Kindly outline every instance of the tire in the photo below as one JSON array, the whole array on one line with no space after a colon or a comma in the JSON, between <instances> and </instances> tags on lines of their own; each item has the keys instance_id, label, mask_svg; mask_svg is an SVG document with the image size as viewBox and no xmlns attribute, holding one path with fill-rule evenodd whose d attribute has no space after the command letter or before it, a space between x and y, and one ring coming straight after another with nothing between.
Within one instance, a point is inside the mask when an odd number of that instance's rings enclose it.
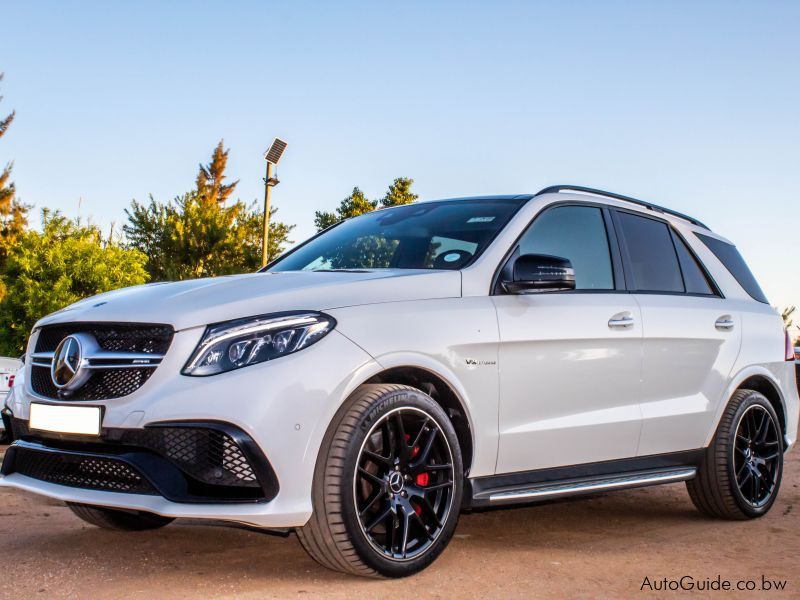
<instances>
[{"instance_id":1,"label":"tire","mask_svg":"<svg viewBox=\"0 0 800 600\"><path fill-rule=\"evenodd\" d=\"M74 514L87 523L104 529L130 531L141 531L161 528L171 523L175 519L141 511L125 511L103 507L71 503L66 504Z\"/></svg>"},{"instance_id":2,"label":"tire","mask_svg":"<svg viewBox=\"0 0 800 600\"><path fill-rule=\"evenodd\" d=\"M313 512L308 524L296 530L301 544L313 559L326 568L356 575L376 577L402 577L414 574L430 565L446 547L456 528L463 491L463 464L456 433L446 413L430 396L413 387L391 384L367 384L359 387L337 412L323 440L313 479L312 498Z\"/></svg>"},{"instance_id":3,"label":"tire","mask_svg":"<svg viewBox=\"0 0 800 600\"><path fill-rule=\"evenodd\" d=\"M734 520L743 520L761 517L769 511L778 495L783 471L784 440L782 427L773 407L763 395L755 391L743 389L734 394L724 412L712 443L706 450L696 478L685 483L695 506L705 515L715 518Z\"/></svg>"}]
</instances>

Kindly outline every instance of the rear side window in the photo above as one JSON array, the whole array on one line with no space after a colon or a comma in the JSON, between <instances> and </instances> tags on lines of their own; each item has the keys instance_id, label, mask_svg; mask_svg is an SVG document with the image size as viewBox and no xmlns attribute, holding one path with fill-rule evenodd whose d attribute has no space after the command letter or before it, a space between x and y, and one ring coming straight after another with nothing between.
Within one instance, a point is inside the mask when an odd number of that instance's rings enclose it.
<instances>
[{"instance_id":1,"label":"rear side window","mask_svg":"<svg viewBox=\"0 0 800 600\"><path fill-rule=\"evenodd\" d=\"M673 238L678 256L686 288L686 292L691 294L712 295L716 295L704 271L681 237L673 232Z\"/></svg>"},{"instance_id":2,"label":"rear side window","mask_svg":"<svg viewBox=\"0 0 800 600\"><path fill-rule=\"evenodd\" d=\"M743 258L735 246L712 237L697 233L697 236L723 264L747 293L754 299L768 305L768 301L752 273L746 264Z\"/></svg>"},{"instance_id":3,"label":"rear side window","mask_svg":"<svg viewBox=\"0 0 800 600\"><path fill-rule=\"evenodd\" d=\"M625 272L629 288L635 291L681 293L685 291L678 259L668 226L662 222L624 212L616 212L628 252L631 273Z\"/></svg>"}]
</instances>

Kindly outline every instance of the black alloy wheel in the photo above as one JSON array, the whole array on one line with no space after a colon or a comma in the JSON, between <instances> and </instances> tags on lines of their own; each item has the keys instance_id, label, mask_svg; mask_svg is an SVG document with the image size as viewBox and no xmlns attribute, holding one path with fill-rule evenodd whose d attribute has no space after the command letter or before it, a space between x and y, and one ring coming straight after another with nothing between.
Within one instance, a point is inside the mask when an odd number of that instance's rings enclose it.
<instances>
[{"instance_id":1,"label":"black alloy wheel","mask_svg":"<svg viewBox=\"0 0 800 600\"><path fill-rule=\"evenodd\" d=\"M757 390L741 389L735 392L726 406L710 445L706 448L695 478L685 482L691 498L697 508L709 517L736 520L753 519L767 514L776 501L782 479L784 444L784 432L782 422L772 403Z\"/></svg>"},{"instance_id":2,"label":"black alloy wheel","mask_svg":"<svg viewBox=\"0 0 800 600\"><path fill-rule=\"evenodd\" d=\"M362 445L353 482L353 490L361 532L372 546L387 558L398 561L412 560L425 553L440 535L452 506L454 481L452 452L445 436L431 415L418 408L405 407L392 410L372 426Z\"/></svg>"},{"instance_id":3,"label":"black alloy wheel","mask_svg":"<svg viewBox=\"0 0 800 600\"><path fill-rule=\"evenodd\" d=\"M737 485L742 498L754 508L760 508L768 502L774 491L780 474L782 447L778 424L773 419L771 414L762 406L755 404L746 409L739 420L734 447L734 467Z\"/></svg>"},{"instance_id":4,"label":"black alloy wheel","mask_svg":"<svg viewBox=\"0 0 800 600\"><path fill-rule=\"evenodd\" d=\"M457 526L465 484L465 474L459 438L448 414L431 396L416 388L400 384L378 383L360 385L334 416L322 442L312 488L312 514L308 522L296 532L305 550L322 566L335 570L370 577L406 577L425 569L445 550Z\"/></svg>"}]
</instances>

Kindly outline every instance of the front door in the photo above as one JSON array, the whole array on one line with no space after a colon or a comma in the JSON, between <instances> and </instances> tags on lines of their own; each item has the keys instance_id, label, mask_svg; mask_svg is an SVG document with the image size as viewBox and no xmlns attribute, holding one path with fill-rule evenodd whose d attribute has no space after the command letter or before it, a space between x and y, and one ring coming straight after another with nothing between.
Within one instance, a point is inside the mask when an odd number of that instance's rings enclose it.
<instances>
[{"instance_id":1,"label":"front door","mask_svg":"<svg viewBox=\"0 0 800 600\"><path fill-rule=\"evenodd\" d=\"M609 210L595 206L563 205L547 209L536 218L520 240L519 254L546 254L569 259L575 268L576 291L544 292L522 295L494 295L500 334L499 364L500 386L498 474L635 457L642 423L639 401L642 360L642 335L641 312L634 297L624 292Z\"/></svg>"}]
</instances>

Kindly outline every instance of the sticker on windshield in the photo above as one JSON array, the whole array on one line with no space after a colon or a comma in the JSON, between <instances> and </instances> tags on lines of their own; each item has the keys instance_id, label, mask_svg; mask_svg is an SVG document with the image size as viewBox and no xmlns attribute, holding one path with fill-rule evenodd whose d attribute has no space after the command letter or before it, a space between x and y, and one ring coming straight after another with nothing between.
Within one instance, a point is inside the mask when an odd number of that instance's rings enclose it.
<instances>
[{"instance_id":1,"label":"sticker on windshield","mask_svg":"<svg viewBox=\"0 0 800 600\"><path fill-rule=\"evenodd\" d=\"M460 259L461 255L457 253L448 253L450 254L446 254L443 258L444 261L449 263L457 261Z\"/></svg>"},{"instance_id":2,"label":"sticker on windshield","mask_svg":"<svg viewBox=\"0 0 800 600\"><path fill-rule=\"evenodd\" d=\"M493 216L481 216L477 217L472 217L468 219L467 223L488 223L493 221L497 217Z\"/></svg>"}]
</instances>

